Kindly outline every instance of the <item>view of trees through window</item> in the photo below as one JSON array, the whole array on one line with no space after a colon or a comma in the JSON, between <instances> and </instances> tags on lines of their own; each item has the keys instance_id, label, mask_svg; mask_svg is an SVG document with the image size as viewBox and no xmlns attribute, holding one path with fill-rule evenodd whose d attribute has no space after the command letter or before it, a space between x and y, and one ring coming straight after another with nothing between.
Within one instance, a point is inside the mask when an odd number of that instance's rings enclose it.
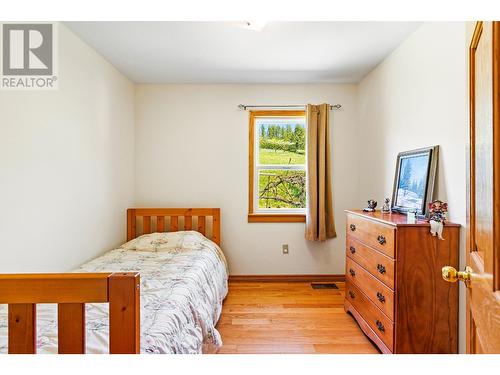
<instances>
[{"instance_id":1,"label":"view of trees through window","mask_svg":"<svg viewBox=\"0 0 500 375\"><path fill-rule=\"evenodd\" d=\"M259 142L258 161L258 190L259 208L264 209L282 208L293 209L301 209L306 207L306 132L303 118L292 118L282 120L260 119L257 129Z\"/></svg>"}]
</instances>

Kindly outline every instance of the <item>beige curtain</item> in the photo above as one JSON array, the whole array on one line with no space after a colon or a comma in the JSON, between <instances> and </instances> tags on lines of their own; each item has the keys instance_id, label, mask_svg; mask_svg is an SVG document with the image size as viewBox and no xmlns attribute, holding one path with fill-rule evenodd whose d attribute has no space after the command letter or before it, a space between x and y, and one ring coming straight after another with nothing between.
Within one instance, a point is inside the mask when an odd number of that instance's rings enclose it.
<instances>
[{"instance_id":1,"label":"beige curtain","mask_svg":"<svg viewBox=\"0 0 500 375\"><path fill-rule=\"evenodd\" d=\"M306 219L306 227L305 236L307 240L314 241L323 241L327 239L336 237L333 210L331 178L332 174L332 167L330 157L329 126L329 118L330 108L329 104L313 105L308 104L306 116L307 122L307 150L308 162L307 185L308 203Z\"/></svg>"}]
</instances>

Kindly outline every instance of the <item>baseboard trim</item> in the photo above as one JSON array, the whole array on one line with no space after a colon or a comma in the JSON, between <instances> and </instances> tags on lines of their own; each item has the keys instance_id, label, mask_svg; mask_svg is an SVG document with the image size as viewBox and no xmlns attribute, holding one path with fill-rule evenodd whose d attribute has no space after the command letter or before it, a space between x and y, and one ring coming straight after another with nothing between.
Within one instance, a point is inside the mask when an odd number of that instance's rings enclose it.
<instances>
[{"instance_id":1,"label":"baseboard trim","mask_svg":"<svg viewBox=\"0 0 500 375\"><path fill-rule=\"evenodd\" d=\"M229 275L229 281L232 282L345 282L345 274L296 274L294 275Z\"/></svg>"}]
</instances>

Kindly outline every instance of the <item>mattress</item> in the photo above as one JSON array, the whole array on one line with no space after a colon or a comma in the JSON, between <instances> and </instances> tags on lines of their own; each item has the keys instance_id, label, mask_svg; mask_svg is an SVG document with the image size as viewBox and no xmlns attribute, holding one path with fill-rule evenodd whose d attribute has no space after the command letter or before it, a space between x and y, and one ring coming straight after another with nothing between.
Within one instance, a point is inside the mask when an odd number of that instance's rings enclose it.
<instances>
[{"instance_id":1,"label":"mattress","mask_svg":"<svg viewBox=\"0 0 500 375\"><path fill-rule=\"evenodd\" d=\"M155 233L139 237L81 266L74 272L140 272L141 282L141 353L181 353L188 354L216 352L222 344L221 337L215 326L220 316L223 301L228 291L228 273L225 258L220 248L214 243L199 233L194 231L168 233ZM86 304L86 353L109 353L108 304ZM57 353L57 306L53 304L38 304L37 309L37 353ZM7 305L0 305L0 353L7 353Z\"/></svg>"}]
</instances>

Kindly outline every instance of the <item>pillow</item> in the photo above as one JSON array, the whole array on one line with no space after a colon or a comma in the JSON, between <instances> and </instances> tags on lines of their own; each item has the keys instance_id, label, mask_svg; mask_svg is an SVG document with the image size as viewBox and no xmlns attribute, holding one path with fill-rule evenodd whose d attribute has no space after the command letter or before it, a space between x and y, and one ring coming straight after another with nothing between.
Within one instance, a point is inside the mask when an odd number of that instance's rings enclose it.
<instances>
[{"instance_id":1,"label":"pillow","mask_svg":"<svg viewBox=\"0 0 500 375\"><path fill-rule=\"evenodd\" d=\"M140 236L128 242L121 246L121 248L127 250L146 251L150 251L154 252L156 251L180 247L181 239L178 232L159 233L158 232Z\"/></svg>"},{"instance_id":2,"label":"pillow","mask_svg":"<svg viewBox=\"0 0 500 375\"><path fill-rule=\"evenodd\" d=\"M199 246L200 241L205 237L198 232L194 231L178 231L176 232L152 233L150 234L142 235L124 244L120 248L127 250L144 251L149 251L154 252L176 248L195 248Z\"/></svg>"}]
</instances>

